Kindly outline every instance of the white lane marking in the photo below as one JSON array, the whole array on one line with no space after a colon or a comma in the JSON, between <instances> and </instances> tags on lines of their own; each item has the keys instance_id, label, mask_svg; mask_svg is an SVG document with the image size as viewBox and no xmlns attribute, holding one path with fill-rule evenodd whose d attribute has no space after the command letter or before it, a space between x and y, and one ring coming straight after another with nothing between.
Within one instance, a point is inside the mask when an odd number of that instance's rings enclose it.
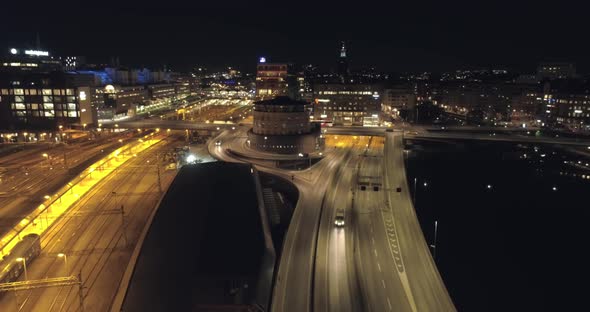
<instances>
[{"instance_id":1,"label":"white lane marking","mask_svg":"<svg viewBox=\"0 0 590 312\"><path fill-rule=\"evenodd\" d=\"M377 256L377 251L378 250L374 249L375 256Z\"/></svg>"},{"instance_id":2,"label":"white lane marking","mask_svg":"<svg viewBox=\"0 0 590 312\"><path fill-rule=\"evenodd\" d=\"M382 284L383 288L386 288L385 282L382 278Z\"/></svg>"},{"instance_id":3,"label":"white lane marking","mask_svg":"<svg viewBox=\"0 0 590 312\"><path fill-rule=\"evenodd\" d=\"M385 229L388 235L389 245L389 249L393 258L403 287L410 305L410 307L414 312L418 311L412 291L410 287L408 277L405 269L402 250L398 243L397 232L395 222L394 211L390 210L388 215L383 210L381 213L382 218ZM385 169L385 185L387 186L391 185L389 180L390 176L389 172L389 168L386 164ZM391 200L392 193L387 191L386 196ZM403 161L403 154L399 154L395 155L399 158L401 156ZM390 149L395 147L390 145ZM392 202L389 200L390 206ZM387 142L385 146L388 146Z\"/></svg>"},{"instance_id":4,"label":"white lane marking","mask_svg":"<svg viewBox=\"0 0 590 312\"><path fill-rule=\"evenodd\" d=\"M373 235L371 238L373 244L375 244L375 240Z\"/></svg>"},{"instance_id":5,"label":"white lane marking","mask_svg":"<svg viewBox=\"0 0 590 312\"><path fill-rule=\"evenodd\" d=\"M381 273L382 270L381 267L379 263L377 263L378 269Z\"/></svg>"},{"instance_id":6,"label":"white lane marking","mask_svg":"<svg viewBox=\"0 0 590 312\"><path fill-rule=\"evenodd\" d=\"M389 310L393 310L392 307L391 303L389 298L387 298L387 302L389 307Z\"/></svg>"}]
</instances>

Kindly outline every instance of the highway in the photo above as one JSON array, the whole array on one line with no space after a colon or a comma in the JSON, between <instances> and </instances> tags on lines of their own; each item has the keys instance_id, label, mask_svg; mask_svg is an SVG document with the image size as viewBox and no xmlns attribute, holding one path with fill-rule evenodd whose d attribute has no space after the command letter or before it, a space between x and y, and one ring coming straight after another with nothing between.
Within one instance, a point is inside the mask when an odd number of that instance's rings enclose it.
<instances>
[{"instance_id":1,"label":"highway","mask_svg":"<svg viewBox=\"0 0 590 312\"><path fill-rule=\"evenodd\" d=\"M373 206L370 213L372 226L369 231L373 234L370 241L380 248L373 249L374 259L385 263L378 263L385 272L384 277L385 284L380 285L385 291L389 285L394 291L387 291L390 295L395 297L390 300L396 311L455 311L454 306L435 265L424 237L412 203L406 177L403 150L403 143L401 135L393 133L388 133L385 139L384 158L380 162L384 169L375 172L383 172L384 192L386 201L380 210L378 204ZM396 187L401 187L401 192L396 191ZM380 287L373 285L374 290Z\"/></svg>"},{"instance_id":2,"label":"highway","mask_svg":"<svg viewBox=\"0 0 590 312\"><path fill-rule=\"evenodd\" d=\"M320 183L326 177L331 175L337 165L342 162L343 153L335 152L327 156L310 170L294 171L287 171L274 168L267 162L259 160L250 160L259 170L275 174L289 180L293 177L293 182L300 191L300 196L293 214L284 242L284 247L275 281L275 285L273 293L273 311L309 311L313 308L314 274L316 245L321 204L328 186L326 183ZM227 153L227 148L239 149L245 145L245 138L237 133L230 131L226 131L210 143L209 150L214 157L226 161L247 161L235 157L235 155ZM217 140L222 140L222 146L216 146L212 143Z\"/></svg>"},{"instance_id":3,"label":"highway","mask_svg":"<svg viewBox=\"0 0 590 312\"><path fill-rule=\"evenodd\" d=\"M357 156L365 147L366 142L361 138L346 142L352 146L341 152L346 154L343 160L338 164L331 177L326 180L328 186L324 198L318 236L314 286L314 311L361 311L363 299L359 283L353 251L354 232L351 226L352 200L352 192L351 188ZM336 227L334 223L337 209L345 210L345 227ZM347 144L342 142L346 138L341 138L339 144Z\"/></svg>"},{"instance_id":4,"label":"highway","mask_svg":"<svg viewBox=\"0 0 590 312\"><path fill-rule=\"evenodd\" d=\"M158 189L158 166L160 172L162 187L164 191L174 178L177 170L165 170L166 164L159 162L157 155L171 150L175 146L182 145L183 135L171 136L125 163L102 181L83 197L41 237L42 252L40 256L28 265L28 279L38 279L81 274L84 285L85 311L107 311L114 296L134 247L149 215L159 200L161 195ZM0 311L79 311L78 286L73 286L58 287L19 291L2 296L0 302ZM19 280L26 278L22 274ZM58 257L61 252L65 257Z\"/></svg>"},{"instance_id":5,"label":"highway","mask_svg":"<svg viewBox=\"0 0 590 312\"><path fill-rule=\"evenodd\" d=\"M245 138L237 130L225 132L215 139L223 140L222 147L210 145L210 150L215 157L227 161L247 161L257 164L258 169L285 177L294 176L294 184L300 189L301 194L285 239L273 295L272 311L456 311L437 270L423 235L411 202L405 175L402 138L401 133L388 132L385 137L327 136L325 158L307 171L288 171L277 169L260 159L259 152L248 151L244 142ZM346 212L346 225L340 229L334 226L335 211L341 208ZM226 152L228 148L240 151L240 155L253 155L252 160ZM398 186L402 187L402 192L395 191ZM360 185L365 185L367 190L361 190Z\"/></svg>"}]
</instances>

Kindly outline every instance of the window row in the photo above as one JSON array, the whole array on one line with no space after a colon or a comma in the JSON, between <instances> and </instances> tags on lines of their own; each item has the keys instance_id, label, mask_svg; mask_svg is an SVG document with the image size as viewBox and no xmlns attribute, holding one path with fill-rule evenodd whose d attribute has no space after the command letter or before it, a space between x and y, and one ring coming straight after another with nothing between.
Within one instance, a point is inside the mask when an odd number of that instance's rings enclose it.
<instances>
[{"instance_id":1,"label":"window row","mask_svg":"<svg viewBox=\"0 0 590 312\"><path fill-rule=\"evenodd\" d=\"M75 95L74 89L18 89L0 89L0 94L3 95Z\"/></svg>"},{"instance_id":2,"label":"window row","mask_svg":"<svg viewBox=\"0 0 590 312\"><path fill-rule=\"evenodd\" d=\"M78 112L74 111L58 111L56 112L52 110L53 111L15 111L13 112L13 116L18 117L30 116L37 117L79 117L79 116Z\"/></svg>"},{"instance_id":3,"label":"window row","mask_svg":"<svg viewBox=\"0 0 590 312\"><path fill-rule=\"evenodd\" d=\"M77 110L77 106L75 103L61 104L45 103L41 104L33 103L29 103L25 104L21 103L12 103L10 107L14 110L26 110L24 109L32 110L36 110L40 109L51 110L55 109L62 110L66 110L75 111Z\"/></svg>"}]
</instances>

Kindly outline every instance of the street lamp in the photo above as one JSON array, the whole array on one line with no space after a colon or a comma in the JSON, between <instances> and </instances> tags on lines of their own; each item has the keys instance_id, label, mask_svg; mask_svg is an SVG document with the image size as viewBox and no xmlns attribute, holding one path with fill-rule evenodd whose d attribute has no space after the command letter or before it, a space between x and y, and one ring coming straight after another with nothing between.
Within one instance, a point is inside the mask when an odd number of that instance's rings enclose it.
<instances>
[{"instance_id":1,"label":"street lamp","mask_svg":"<svg viewBox=\"0 0 590 312\"><path fill-rule=\"evenodd\" d=\"M417 186L416 188L417 183L417 179L415 176L414 181L414 188L413 201L415 207L416 204L416 198Z\"/></svg>"},{"instance_id":2,"label":"street lamp","mask_svg":"<svg viewBox=\"0 0 590 312\"><path fill-rule=\"evenodd\" d=\"M20 257L15 259L17 260L15 261L19 262L23 262L24 272L25 276L25 280L28 280L28 276L26 263L26 259L22 257Z\"/></svg>"},{"instance_id":3,"label":"street lamp","mask_svg":"<svg viewBox=\"0 0 590 312\"><path fill-rule=\"evenodd\" d=\"M65 269L66 267L66 273L69 272L68 268L67 255L64 253L59 253L57 256L64 259Z\"/></svg>"},{"instance_id":4,"label":"street lamp","mask_svg":"<svg viewBox=\"0 0 590 312\"><path fill-rule=\"evenodd\" d=\"M435 261L436 259L436 252L437 234L437 220L435 220L434 225L435 225L434 240L433 244L429 245L433 248L433 257Z\"/></svg>"}]
</instances>

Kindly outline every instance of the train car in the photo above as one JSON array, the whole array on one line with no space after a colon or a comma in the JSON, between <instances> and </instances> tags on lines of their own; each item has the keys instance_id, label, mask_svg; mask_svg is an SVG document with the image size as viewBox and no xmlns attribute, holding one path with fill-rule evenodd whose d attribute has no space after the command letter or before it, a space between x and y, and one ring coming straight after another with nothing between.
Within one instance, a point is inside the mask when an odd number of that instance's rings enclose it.
<instances>
[{"instance_id":1,"label":"train car","mask_svg":"<svg viewBox=\"0 0 590 312\"><path fill-rule=\"evenodd\" d=\"M10 253L2 258L0 262L0 283L8 283L16 281L23 271L25 265L30 265L35 258L41 253L40 236L36 234L29 234L24 236L21 241L17 243ZM25 263L16 260L20 258L25 258Z\"/></svg>"}]
</instances>

